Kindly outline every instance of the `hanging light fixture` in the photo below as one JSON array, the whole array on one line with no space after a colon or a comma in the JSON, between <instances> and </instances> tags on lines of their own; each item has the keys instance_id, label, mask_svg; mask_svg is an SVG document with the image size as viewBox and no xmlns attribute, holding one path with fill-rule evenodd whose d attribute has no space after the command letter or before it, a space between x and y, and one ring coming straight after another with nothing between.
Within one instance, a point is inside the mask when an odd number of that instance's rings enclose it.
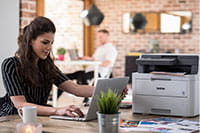
<instances>
[{"instance_id":1,"label":"hanging light fixture","mask_svg":"<svg viewBox=\"0 0 200 133\"><path fill-rule=\"evenodd\" d=\"M80 15L83 19L84 24L89 26L90 25L100 25L104 18L104 15L97 6L93 3L89 8L90 9L84 10L82 11Z\"/></svg>"}]
</instances>

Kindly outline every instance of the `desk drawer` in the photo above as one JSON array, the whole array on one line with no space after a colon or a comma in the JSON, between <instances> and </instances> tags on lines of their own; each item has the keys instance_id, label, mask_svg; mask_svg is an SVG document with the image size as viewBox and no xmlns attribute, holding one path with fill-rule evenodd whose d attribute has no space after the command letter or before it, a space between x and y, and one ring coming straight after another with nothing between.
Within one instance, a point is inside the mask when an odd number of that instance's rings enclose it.
<instances>
[{"instance_id":1,"label":"desk drawer","mask_svg":"<svg viewBox=\"0 0 200 133\"><path fill-rule=\"evenodd\" d=\"M136 79L135 86L135 94L148 95L166 96L174 96L187 97L187 88L189 87L188 82L189 81L183 81L161 80L146 80Z\"/></svg>"}]
</instances>

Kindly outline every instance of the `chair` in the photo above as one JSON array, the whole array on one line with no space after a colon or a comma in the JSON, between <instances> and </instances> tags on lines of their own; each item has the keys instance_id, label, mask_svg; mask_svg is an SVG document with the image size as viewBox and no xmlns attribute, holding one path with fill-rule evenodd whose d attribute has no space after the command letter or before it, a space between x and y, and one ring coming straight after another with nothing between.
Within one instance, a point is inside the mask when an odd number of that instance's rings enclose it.
<instances>
[{"instance_id":1,"label":"chair","mask_svg":"<svg viewBox=\"0 0 200 133\"><path fill-rule=\"evenodd\" d=\"M100 79L107 79L112 78L112 69L108 70L110 71L105 75L106 76L100 77L100 73L99 76L96 80L93 78L91 80L87 80L88 84L88 85L92 86L92 85L96 86L97 81ZM85 97L83 101L84 104L85 102L84 106L89 106L90 100L88 97Z\"/></svg>"},{"instance_id":2,"label":"chair","mask_svg":"<svg viewBox=\"0 0 200 133\"><path fill-rule=\"evenodd\" d=\"M100 79L108 79L112 77L112 68L110 68L107 74L103 76L102 77L99 73L98 79L97 77L96 82L94 78L90 79L92 80L87 80L88 84L88 85L92 85L96 86L97 81Z\"/></svg>"}]
</instances>

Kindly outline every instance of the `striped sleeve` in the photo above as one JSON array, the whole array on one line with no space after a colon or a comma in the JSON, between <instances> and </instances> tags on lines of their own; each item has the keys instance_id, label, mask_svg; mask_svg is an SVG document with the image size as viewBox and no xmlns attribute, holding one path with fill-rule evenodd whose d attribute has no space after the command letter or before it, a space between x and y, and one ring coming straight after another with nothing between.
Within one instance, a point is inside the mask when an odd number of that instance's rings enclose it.
<instances>
[{"instance_id":1,"label":"striped sleeve","mask_svg":"<svg viewBox=\"0 0 200 133\"><path fill-rule=\"evenodd\" d=\"M54 83L57 87L62 83L67 80L69 80L69 78L64 74L60 71L57 71L57 76L55 80L54 79Z\"/></svg>"},{"instance_id":2,"label":"striped sleeve","mask_svg":"<svg viewBox=\"0 0 200 133\"><path fill-rule=\"evenodd\" d=\"M9 59L5 59L2 64L1 68L3 80L4 85L9 96L25 95L24 94L24 88L23 88L18 75L17 74L16 70L16 66L14 58L7 58Z\"/></svg>"}]
</instances>

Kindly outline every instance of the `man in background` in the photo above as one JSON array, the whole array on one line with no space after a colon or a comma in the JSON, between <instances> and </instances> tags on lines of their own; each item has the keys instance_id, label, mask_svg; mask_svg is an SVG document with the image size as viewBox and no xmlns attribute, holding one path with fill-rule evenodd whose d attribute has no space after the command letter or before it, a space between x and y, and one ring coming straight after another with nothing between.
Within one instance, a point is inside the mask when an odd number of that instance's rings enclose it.
<instances>
[{"instance_id":1,"label":"man in background","mask_svg":"<svg viewBox=\"0 0 200 133\"><path fill-rule=\"evenodd\" d=\"M116 49L110 41L109 43L109 31L104 29L100 30L99 30L97 35L100 45L95 51L92 57L84 56L79 59L87 60L91 60L100 61L101 63L99 67L99 77L105 78L105 77L110 75L115 62L117 57L117 51ZM87 68L86 71L89 71L90 69L91 68Z\"/></svg>"},{"instance_id":2,"label":"man in background","mask_svg":"<svg viewBox=\"0 0 200 133\"><path fill-rule=\"evenodd\" d=\"M99 67L99 77L104 78L108 77L112 77L112 69L116 60L117 56L117 51L115 47L109 40L109 31L105 29L101 29L100 31L99 29L97 36L100 44L101 45L97 47L92 57L86 56L80 57L81 60L89 60L100 61L101 63ZM66 74L71 80L76 79L78 84L88 84L88 80L92 80L90 79L94 78L94 73L93 69L89 66L85 71L78 71L70 74ZM58 95L60 95L60 92L58 92Z\"/></svg>"}]
</instances>

